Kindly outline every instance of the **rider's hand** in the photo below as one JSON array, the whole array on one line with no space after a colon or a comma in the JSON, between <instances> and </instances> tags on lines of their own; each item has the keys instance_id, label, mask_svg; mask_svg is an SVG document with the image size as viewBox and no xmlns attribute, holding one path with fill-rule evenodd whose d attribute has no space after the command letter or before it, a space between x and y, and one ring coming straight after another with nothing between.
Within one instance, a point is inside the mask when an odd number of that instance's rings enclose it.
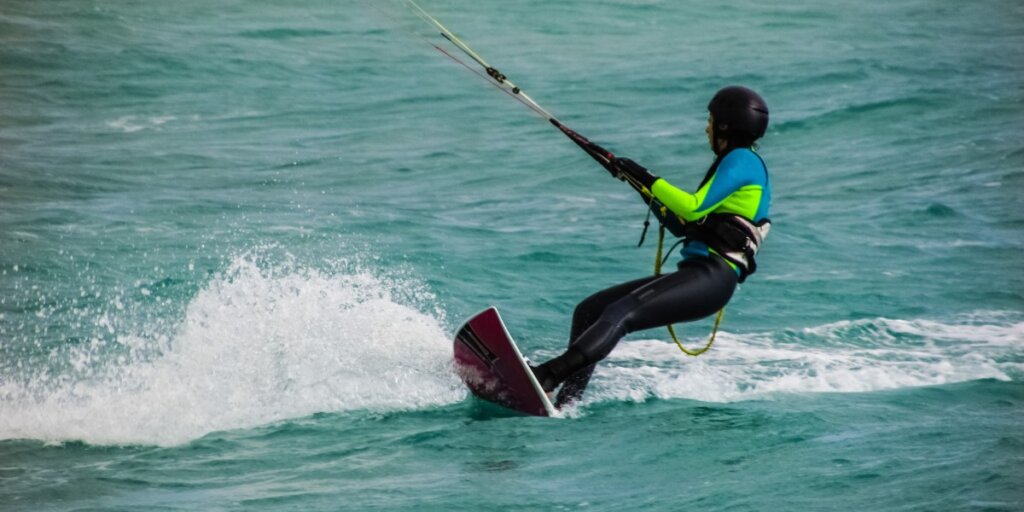
<instances>
[{"instance_id":1,"label":"rider's hand","mask_svg":"<svg viewBox=\"0 0 1024 512\"><path fill-rule=\"evenodd\" d=\"M642 185L649 190L656 180L657 182L658 176L652 174L644 167L629 158L616 158L611 162L609 170L613 176L622 180L628 179L633 182Z\"/></svg>"}]
</instances>

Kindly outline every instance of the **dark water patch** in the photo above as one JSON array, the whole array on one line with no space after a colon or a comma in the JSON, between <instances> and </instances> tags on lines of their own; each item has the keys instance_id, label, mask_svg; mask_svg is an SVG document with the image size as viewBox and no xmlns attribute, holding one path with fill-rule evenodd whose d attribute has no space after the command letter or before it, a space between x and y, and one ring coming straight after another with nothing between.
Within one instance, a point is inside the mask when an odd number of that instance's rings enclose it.
<instances>
[{"instance_id":1,"label":"dark water patch","mask_svg":"<svg viewBox=\"0 0 1024 512\"><path fill-rule=\"evenodd\" d=\"M535 262L558 263L566 261L567 257L571 259L573 255L564 253L560 253L549 251L536 251L517 256L516 259L527 262Z\"/></svg>"},{"instance_id":2,"label":"dark water patch","mask_svg":"<svg viewBox=\"0 0 1024 512\"><path fill-rule=\"evenodd\" d=\"M38 41L32 43L31 48L23 48L9 47L5 50L0 51L0 56L5 67L8 71L0 81L1 85L8 86L18 84L17 80L42 80L41 84L60 84L47 74L40 74L40 72L60 70L59 58L71 54L72 50L63 44L50 42Z\"/></svg>"},{"instance_id":3,"label":"dark water patch","mask_svg":"<svg viewBox=\"0 0 1024 512\"><path fill-rule=\"evenodd\" d=\"M486 461L477 463L473 465L477 470L490 473L500 473L520 469L523 465L522 461L510 460L497 460L495 461Z\"/></svg>"},{"instance_id":4,"label":"dark water patch","mask_svg":"<svg viewBox=\"0 0 1024 512\"><path fill-rule=\"evenodd\" d=\"M255 39L284 40L298 38L307 38L333 36L337 34L330 31L317 29L281 28L274 28L272 29L265 29L249 30L238 32L237 35L241 37Z\"/></svg>"},{"instance_id":5,"label":"dark water patch","mask_svg":"<svg viewBox=\"0 0 1024 512\"><path fill-rule=\"evenodd\" d=\"M461 156L457 153L452 151L444 150L435 150L425 155L424 158L428 160L446 160L455 159Z\"/></svg>"},{"instance_id":6,"label":"dark water patch","mask_svg":"<svg viewBox=\"0 0 1024 512\"><path fill-rule=\"evenodd\" d=\"M1002 436L1004 437L999 437L994 446L995 449L1000 450L1015 450L1020 451L1024 450L1024 437L1017 436L1019 437Z\"/></svg>"},{"instance_id":7,"label":"dark water patch","mask_svg":"<svg viewBox=\"0 0 1024 512\"><path fill-rule=\"evenodd\" d=\"M866 473L859 473L851 475L850 479L851 478L854 480L875 480L885 477L882 474L873 472L868 472Z\"/></svg>"},{"instance_id":8,"label":"dark water patch","mask_svg":"<svg viewBox=\"0 0 1024 512\"><path fill-rule=\"evenodd\" d=\"M1024 147L1011 150L1005 153L1004 158L1009 160L1013 160L1024 161ZM1019 176L1024 175L1024 173L1020 172L1016 172L1012 175Z\"/></svg>"},{"instance_id":9,"label":"dark water patch","mask_svg":"<svg viewBox=\"0 0 1024 512\"><path fill-rule=\"evenodd\" d=\"M150 290L162 290L190 283L187 280L170 277L166 277L152 282L148 284L139 284L136 288Z\"/></svg>"},{"instance_id":10,"label":"dark water patch","mask_svg":"<svg viewBox=\"0 0 1024 512\"><path fill-rule=\"evenodd\" d=\"M923 212L929 216L939 218L951 218L959 215L956 210L942 203L931 203Z\"/></svg>"},{"instance_id":11,"label":"dark water patch","mask_svg":"<svg viewBox=\"0 0 1024 512\"><path fill-rule=\"evenodd\" d=\"M305 159L292 161L262 170L267 171L276 171L285 170L308 167L315 167L320 166L332 159L320 157L322 158Z\"/></svg>"}]
</instances>

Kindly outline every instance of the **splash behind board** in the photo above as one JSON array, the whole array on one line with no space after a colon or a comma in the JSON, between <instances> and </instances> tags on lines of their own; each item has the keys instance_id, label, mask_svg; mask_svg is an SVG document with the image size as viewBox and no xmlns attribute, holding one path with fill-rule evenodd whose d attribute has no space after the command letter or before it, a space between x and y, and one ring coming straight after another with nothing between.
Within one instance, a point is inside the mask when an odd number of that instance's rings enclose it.
<instances>
[{"instance_id":1,"label":"splash behind board","mask_svg":"<svg viewBox=\"0 0 1024 512\"><path fill-rule=\"evenodd\" d=\"M526 414L538 416L552 416L555 410L550 401L529 369L518 348L509 334L496 309L492 306L468 320L457 332L454 342L454 358L459 375L473 394L483 399Z\"/></svg>"}]
</instances>

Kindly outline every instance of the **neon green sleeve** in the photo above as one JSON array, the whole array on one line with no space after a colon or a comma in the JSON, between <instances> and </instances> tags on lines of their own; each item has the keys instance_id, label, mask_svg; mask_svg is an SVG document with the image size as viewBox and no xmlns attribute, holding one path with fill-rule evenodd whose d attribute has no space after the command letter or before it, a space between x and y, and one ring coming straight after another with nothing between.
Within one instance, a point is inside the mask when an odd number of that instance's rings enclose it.
<instances>
[{"instance_id":1,"label":"neon green sleeve","mask_svg":"<svg viewBox=\"0 0 1024 512\"><path fill-rule=\"evenodd\" d=\"M693 195L672 185L665 180L660 178L652 185L651 192L656 199L677 215L688 221L695 221L705 216L721 204L726 198L722 198L717 202L709 205L705 203L709 191L715 181L713 177Z\"/></svg>"}]
</instances>

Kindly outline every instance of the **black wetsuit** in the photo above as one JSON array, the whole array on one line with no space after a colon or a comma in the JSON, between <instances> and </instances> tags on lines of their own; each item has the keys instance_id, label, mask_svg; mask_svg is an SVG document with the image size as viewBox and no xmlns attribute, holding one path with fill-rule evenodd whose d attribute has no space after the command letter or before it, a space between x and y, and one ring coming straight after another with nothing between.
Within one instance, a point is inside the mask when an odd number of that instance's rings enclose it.
<instances>
[{"instance_id":1,"label":"black wetsuit","mask_svg":"<svg viewBox=\"0 0 1024 512\"><path fill-rule=\"evenodd\" d=\"M690 258L680 262L677 271L659 276L652 276L620 284L598 292L583 300L576 308L573 316L569 351L546 364L547 368L568 375L558 395L556 406L560 407L578 399L586 388L596 363L608 355L622 337L631 332L703 318L717 311L726 305L735 290L738 278L736 272L720 258L713 256ZM554 375L557 381L563 375Z\"/></svg>"}]
</instances>

